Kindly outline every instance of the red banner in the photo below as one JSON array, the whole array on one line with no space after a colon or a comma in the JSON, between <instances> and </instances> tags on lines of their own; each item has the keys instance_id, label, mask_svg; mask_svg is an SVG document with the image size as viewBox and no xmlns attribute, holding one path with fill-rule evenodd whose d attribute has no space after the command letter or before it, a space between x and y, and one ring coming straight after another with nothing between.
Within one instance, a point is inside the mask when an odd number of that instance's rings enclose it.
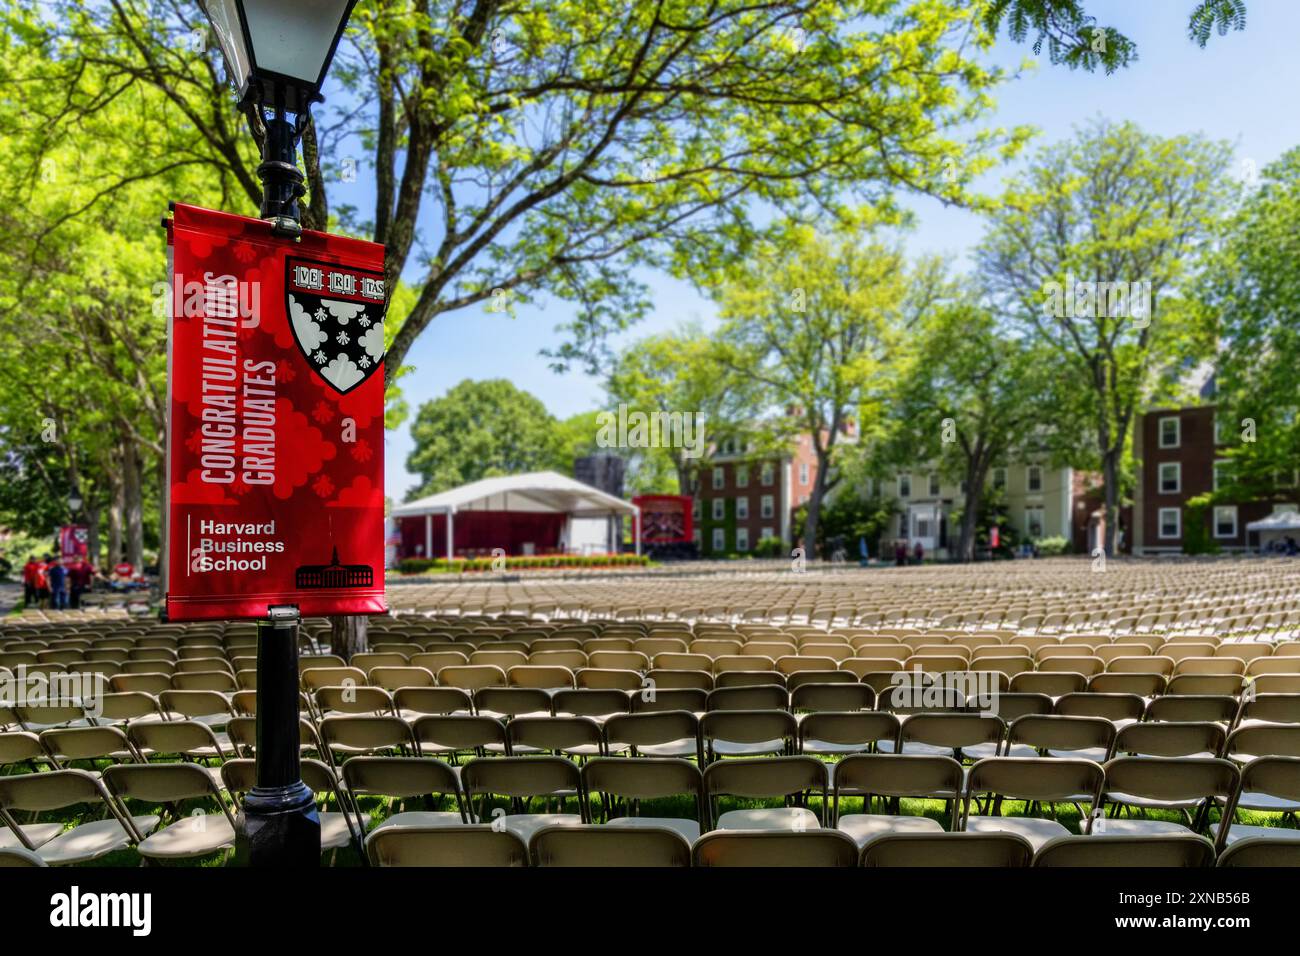
<instances>
[{"instance_id":1,"label":"red banner","mask_svg":"<svg viewBox=\"0 0 1300 956\"><path fill-rule=\"evenodd\" d=\"M641 509L640 522L642 544L650 545L689 542L693 536L693 499L689 496L659 495L643 495L632 498L632 503Z\"/></svg>"},{"instance_id":2,"label":"red banner","mask_svg":"<svg viewBox=\"0 0 1300 956\"><path fill-rule=\"evenodd\" d=\"M60 527L58 534L59 552L63 558L82 557L88 557L88 529L81 525L65 525Z\"/></svg>"},{"instance_id":3,"label":"red banner","mask_svg":"<svg viewBox=\"0 0 1300 956\"><path fill-rule=\"evenodd\" d=\"M178 204L168 225L171 290L168 368L168 515L167 609L170 620L265 617L270 605L297 605L303 615L384 613L383 505L384 307L383 246L368 242L304 230L299 242L273 236L266 222Z\"/></svg>"}]
</instances>

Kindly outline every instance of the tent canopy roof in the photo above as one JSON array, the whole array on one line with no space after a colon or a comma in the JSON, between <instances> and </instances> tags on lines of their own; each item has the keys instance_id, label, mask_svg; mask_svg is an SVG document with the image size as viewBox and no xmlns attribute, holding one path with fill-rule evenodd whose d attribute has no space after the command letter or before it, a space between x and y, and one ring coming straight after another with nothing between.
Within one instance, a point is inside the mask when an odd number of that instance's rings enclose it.
<instances>
[{"instance_id":1,"label":"tent canopy roof","mask_svg":"<svg viewBox=\"0 0 1300 956\"><path fill-rule=\"evenodd\" d=\"M1265 518L1248 523L1246 527L1248 531L1293 531L1300 530L1300 513L1294 512L1277 512Z\"/></svg>"},{"instance_id":2,"label":"tent canopy roof","mask_svg":"<svg viewBox=\"0 0 1300 956\"><path fill-rule=\"evenodd\" d=\"M476 511L506 511L569 514L583 516L600 516L614 514L636 514L639 510L635 505L585 484L551 471L544 471L484 479L394 507L391 513L393 517L408 517Z\"/></svg>"}]
</instances>

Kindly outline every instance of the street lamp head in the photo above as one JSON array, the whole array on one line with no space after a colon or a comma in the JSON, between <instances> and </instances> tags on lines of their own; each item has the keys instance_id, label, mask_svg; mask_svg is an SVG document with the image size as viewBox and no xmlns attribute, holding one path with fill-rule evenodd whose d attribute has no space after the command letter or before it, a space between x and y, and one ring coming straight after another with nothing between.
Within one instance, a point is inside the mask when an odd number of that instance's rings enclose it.
<instances>
[{"instance_id":1,"label":"street lamp head","mask_svg":"<svg viewBox=\"0 0 1300 956\"><path fill-rule=\"evenodd\" d=\"M200 0L200 5L216 34L226 62L229 77L239 91L241 108L252 106L265 124L262 162L257 171L264 187L261 217L271 222L274 234L293 238L301 234L299 200L305 193L304 178L296 163L297 145L307 122L310 103L321 100L320 90L356 0Z\"/></svg>"},{"instance_id":2,"label":"street lamp head","mask_svg":"<svg viewBox=\"0 0 1300 956\"><path fill-rule=\"evenodd\" d=\"M70 493L68 500L69 507L74 517L79 513L84 502L82 497L78 491L74 490Z\"/></svg>"},{"instance_id":3,"label":"street lamp head","mask_svg":"<svg viewBox=\"0 0 1300 956\"><path fill-rule=\"evenodd\" d=\"M200 5L214 29L227 65L228 75L240 92L241 103L253 102L269 108L283 101L283 108L292 113L304 113L310 103L321 99L319 92L356 0L200 0Z\"/></svg>"}]
</instances>

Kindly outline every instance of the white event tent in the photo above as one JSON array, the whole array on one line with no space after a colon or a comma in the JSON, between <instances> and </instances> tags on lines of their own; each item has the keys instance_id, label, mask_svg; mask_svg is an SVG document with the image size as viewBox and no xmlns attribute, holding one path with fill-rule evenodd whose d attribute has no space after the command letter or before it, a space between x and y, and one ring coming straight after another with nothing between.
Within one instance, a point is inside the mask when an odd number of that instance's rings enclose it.
<instances>
[{"instance_id":1,"label":"white event tent","mask_svg":"<svg viewBox=\"0 0 1300 956\"><path fill-rule=\"evenodd\" d=\"M452 554L455 515L476 512L522 512L567 515L565 539L572 546L590 535L592 520L600 524L606 551L616 551L615 522L608 519L632 515L636 550L640 554L640 509L634 504L551 470L510 476L487 478L393 507L391 514L394 519L425 517L425 555L433 554L433 516L445 516L446 554Z\"/></svg>"}]
</instances>

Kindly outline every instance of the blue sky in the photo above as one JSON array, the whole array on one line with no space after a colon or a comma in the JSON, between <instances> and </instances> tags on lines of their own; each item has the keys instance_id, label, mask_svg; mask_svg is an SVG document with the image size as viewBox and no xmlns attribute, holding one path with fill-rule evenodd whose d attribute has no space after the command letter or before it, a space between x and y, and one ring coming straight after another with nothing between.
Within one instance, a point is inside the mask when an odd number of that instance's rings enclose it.
<instances>
[{"instance_id":1,"label":"blue sky","mask_svg":"<svg viewBox=\"0 0 1300 956\"><path fill-rule=\"evenodd\" d=\"M1087 6L1101 24L1113 25L1138 44L1139 62L1108 77L1050 65L1046 57L1000 88L990 125L1031 124L1040 130L1034 146L1066 139L1075 128L1097 117L1134 121L1147 131L1162 135L1201 132L1234 145L1239 171L1250 161L1260 170L1300 140L1294 101L1300 89L1300 59L1295 56L1295 38L1300 35L1300 4L1292 0L1250 0L1246 31L1213 38L1203 51L1186 38L1186 19L1193 0L1089 0ZM401 383L413 410L465 379L505 378L537 396L557 418L601 407L605 396L600 380L577 371L557 375L539 353L557 342L555 327L567 319L568 305L555 302L517 308L515 319L471 309L435 320L406 357L417 371ZM979 217L925 198L907 202L919 221L906 240L912 253L947 253L963 268L966 254L981 236ZM696 318L707 328L715 316L711 303L688 284L648 272L642 276L654 292L655 312L615 343L622 344ZM408 424L388 435L385 453L387 494L399 502L416 481L404 468L412 446ZM1009 69L1032 57L1032 48L1002 40L991 59ZM336 193L335 200L366 208L374 203L368 176L359 175L352 196ZM978 184L991 193L1019 163L999 168Z\"/></svg>"}]
</instances>

